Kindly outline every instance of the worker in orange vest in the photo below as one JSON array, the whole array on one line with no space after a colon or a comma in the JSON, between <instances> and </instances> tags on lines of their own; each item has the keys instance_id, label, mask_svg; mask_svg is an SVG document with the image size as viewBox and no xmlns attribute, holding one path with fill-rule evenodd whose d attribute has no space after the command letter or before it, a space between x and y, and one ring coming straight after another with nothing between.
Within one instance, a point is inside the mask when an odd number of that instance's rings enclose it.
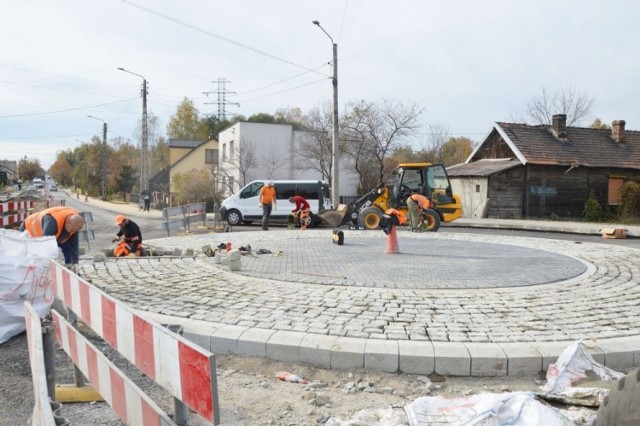
<instances>
[{"instance_id":1,"label":"worker in orange vest","mask_svg":"<svg viewBox=\"0 0 640 426\"><path fill-rule=\"evenodd\" d=\"M79 258L79 236L78 232L84 227L85 221L83 217L75 210L68 207L53 207L42 211L34 213L28 216L20 227L20 231L28 231L31 237L55 236L58 245L62 250L64 257L66 266L76 271Z\"/></svg>"},{"instance_id":2,"label":"worker in orange vest","mask_svg":"<svg viewBox=\"0 0 640 426\"><path fill-rule=\"evenodd\" d=\"M268 180L265 184L260 191L259 202L259 206L263 209L262 226L262 230L268 230L268 225L271 214L273 209L277 209L276 201L277 197L276 189L272 180Z\"/></svg>"},{"instance_id":3,"label":"worker in orange vest","mask_svg":"<svg viewBox=\"0 0 640 426\"><path fill-rule=\"evenodd\" d=\"M420 219L423 211L430 208L431 204L429 200L424 196L418 193L414 193L408 197L406 201L408 209L411 227L412 232L418 232L418 227L421 223Z\"/></svg>"},{"instance_id":4,"label":"worker in orange vest","mask_svg":"<svg viewBox=\"0 0 640 426\"><path fill-rule=\"evenodd\" d=\"M385 233L386 234L390 234L392 226L403 225L407 220L406 215L402 211L395 209L391 208L386 210L380 221L380 225Z\"/></svg>"},{"instance_id":5,"label":"worker in orange vest","mask_svg":"<svg viewBox=\"0 0 640 426\"><path fill-rule=\"evenodd\" d=\"M114 256L119 257L132 255L138 257L142 255L142 235L139 227L136 223L122 215L117 215L114 222L119 226L120 230L116 235L112 242L119 243L114 250ZM120 242L121 237L124 237L124 241Z\"/></svg>"}]
</instances>

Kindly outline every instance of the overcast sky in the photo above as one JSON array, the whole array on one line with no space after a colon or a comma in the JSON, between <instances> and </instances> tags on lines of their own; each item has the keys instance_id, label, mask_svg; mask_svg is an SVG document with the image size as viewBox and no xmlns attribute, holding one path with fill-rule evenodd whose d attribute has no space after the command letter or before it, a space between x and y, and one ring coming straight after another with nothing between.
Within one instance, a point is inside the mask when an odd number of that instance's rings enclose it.
<instances>
[{"instance_id":1,"label":"overcast sky","mask_svg":"<svg viewBox=\"0 0 640 426\"><path fill-rule=\"evenodd\" d=\"M594 114L608 123L615 119L626 119L628 129L640 129L640 58L638 54L640 1L543 0L393 1L372 0L274 1L157 0L3 0L0 5L0 159L38 158L45 167L51 166L57 151L74 147L102 132L102 122L86 117L91 114L109 123L109 137L134 138L142 107L139 96L142 78L116 70L120 66L144 76L149 82L149 111L160 117L162 131L184 95L193 99L201 114L217 113L216 94L207 99L202 92L215 90L218 77L231 81L226 88L239 94L227 98L241 104L227 107L227 113L248 116L260 112L274 113L278 108L300 107L304 112L331 99L331 41L311 20L318 20L339 46L339 101L341 110L348 101L390 99L416 102L426 110L421 118L425 138L429 125L441 124L453 135L481 140L495 121L511 121L544 84L551 89L568 87L587 92L595 98Z\"/></svg>"}]
</instances>

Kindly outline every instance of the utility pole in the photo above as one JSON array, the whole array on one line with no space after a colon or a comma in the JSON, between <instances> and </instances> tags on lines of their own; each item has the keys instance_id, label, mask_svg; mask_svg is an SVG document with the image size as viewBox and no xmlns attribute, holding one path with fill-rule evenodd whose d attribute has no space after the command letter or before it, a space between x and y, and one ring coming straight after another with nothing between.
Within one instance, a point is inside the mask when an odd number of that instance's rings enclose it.
<instances>
[{"instance_id":1,"label":"utility pole","mask_svg":"<svg viewBox=\"0 0 640 426\"><path fill-rule=\"evenodd\" d=\"M142 120L142 134L141 147L140 170L140 191L148 189L149 169L148 138L147 104L147 81L145 77L139 74L132 72L119 66L118 70L135 75L143 79L143 84L141 93L143 101Z\"/></svg>"},{"instance_id":2,"label":"utility pole","mask_svg":"<svg viewBox=\"0 0 640 426\"><path fill-rule=\"evenodd\" d=\"M339 144L339 133L338 102L338 70L337 66L338 52L337 53L338 46L324 28L320 25L319 21L315 20L311 22L320 28L329 38L332 44L333 50L333 74L332 78L333 94L333 111L332 124L333 128L332 139L332 158L331 197L334 209L340 204L339 190L339 163L340 159Z\"/></svg>"},{"instance_id":3,"label":"utility pole","mask_svg":"<svg viewBox=\"0 0 640 426\"><path fill-rule=\"evenodd\" d=\"M226 90L226 83L232 83L224 78L218 78L216 81L212 81L213 84L217 83L217 91L212 91L202 92L207 96L213 94L217 94L217 102L205 102L205 104L217 104L218 109L217 116L218 120L226 119L226 105L232 105L239 106L239 103L227 102L226 97L227 94L235 94L236 92Z\"/></svg>"}]
</instances>

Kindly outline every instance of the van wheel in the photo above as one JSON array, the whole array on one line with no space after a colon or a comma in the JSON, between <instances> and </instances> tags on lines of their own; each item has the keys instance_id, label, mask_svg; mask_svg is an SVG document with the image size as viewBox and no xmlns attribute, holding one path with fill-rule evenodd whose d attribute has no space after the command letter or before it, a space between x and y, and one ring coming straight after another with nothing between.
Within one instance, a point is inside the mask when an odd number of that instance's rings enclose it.
<instances>
[{"instance_id":1,"label":"van wheel","mask_svg":"<svg viewBox=\"0 0 640 426\"><path fill-rule=\"evenodd\" d=\"M239 225L242 220L242 216L240 212L235 209L231 209L233 210L228 211L226 216L226 220L228 224L232 226Z\"/></svg>"},{"instance_id":2,"label":"van wheel","mask_svg":"<svg viewBox=\"0 0 640 426\"><path fill-rule=\"evenodd\" d=\"M432 209L426 209L423 214L423 219L427 226L427 231L432 232L437 232L440 226L441 222L438 212Z\"/></svg>"},{"instance_id":3,"label":"van wheel","mask_svg":"<svg viewBox=\"0 0 640 426\"><path fill-rule=\"evenodd\" d=\"M362 211L359 215L359 222L365 229L370 230L377 229L379 226L382 213L378 208L374 207L370 207Z\"/></svg>"},{"instance_id":4,"label":"van wheel","mask_svg":"<svg viewBox=\"0 0 640 426\"><path fill-rule=\"evenodd\" d=\"M609 395L605 397L597 412L595 426L606 425L636 425L640 424L640 369L635 369L630 372L624 377L618 380L617 385L615 382L610 391Z\"/></svg>"}]
</instances>

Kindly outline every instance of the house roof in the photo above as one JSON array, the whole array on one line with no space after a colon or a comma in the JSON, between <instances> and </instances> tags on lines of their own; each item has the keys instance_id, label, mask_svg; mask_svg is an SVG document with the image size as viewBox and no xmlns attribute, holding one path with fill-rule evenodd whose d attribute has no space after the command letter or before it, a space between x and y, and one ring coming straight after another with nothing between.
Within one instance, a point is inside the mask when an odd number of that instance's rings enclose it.
<instances>
[{"instance_id":1,"label":"house roof","mask_svg":"<svg viewBox=\"0 0 640 426\"><path fill-rule=\"evenodd\" d=\"M534 126L523 124L497 122L494 128L514 151L514 155L524 162L546 165L567 165L591 167L606 167L640 169L640 131L625 130L625 141L620 143L613 140L610 129L602 129L571 127L566 127L566 138L561 139L556 137L549 126L541 125ZM490 141L491 135L484 142Z\"/></svg>"},{"instance_id":2,"label":"house roof","mask_svg":"<svg viewBox=\"0 0 640 426\"><path fill-rule=\"evenodd\" d=\"M169 138L168 143L169 148L185 148L194 149L207 141L195 140L186 140L174 139L170 139Z\"/></svg>"},{"instance_id":3,"label":"house roof","mask_svg":"<svg viewBox=\"0 0 640 426\"><path fill-rule=\"evenodd\" d=\"M486 176L506 170L522 164L521 162L514 158L503 158L499 159L484 159L469 163L463 163L451 166L447 168L447 173L449 177L462 176Z\"/></svg>"}]
</instances>

